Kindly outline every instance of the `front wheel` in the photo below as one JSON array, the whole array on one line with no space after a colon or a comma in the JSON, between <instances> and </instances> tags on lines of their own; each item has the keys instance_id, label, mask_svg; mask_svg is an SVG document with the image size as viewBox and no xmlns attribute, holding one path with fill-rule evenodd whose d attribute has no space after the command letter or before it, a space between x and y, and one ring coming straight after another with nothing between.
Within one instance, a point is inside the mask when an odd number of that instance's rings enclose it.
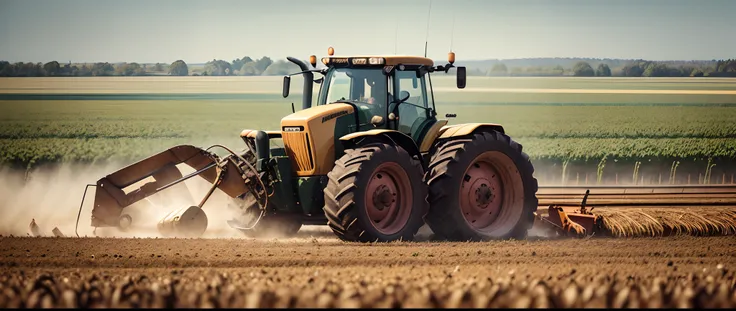
<instances>
[{"instance_id":1,"label":"front wheel","mask_svg":"<svg viewBox=\"0 0 736 311\"><path fill-rule=\"evenodd\" d=\"M533 175L534 169L527 155L522 152L522 146L503 134L495 131L475 134L471 137L451 140L440 145L433 155L425 179L429 187L430 210L427 216L427 223L436 234L451 240L481 240L515 238L523 239L532 225L538 202L536 196L538 185Z\"/></svg>"},{"instance_id":2,"label":"front wheel","mask_svg":"<svg viewBox=\"0 0 736 311\"><path fill-rule=\"evenodd\" d=\"M324 192L325 200L324 210L330 227L339 238L346 241L370 242L375 241L412 240L417 231L424 223L423 219L428 209L427 190L422 180L423 170L420 161L411 157L407 151L400 147L381 143L374 143L355 149L346 150L344 155L336 162L333 170L328 174L329 182Z\"/></svg>"}]
</instances>

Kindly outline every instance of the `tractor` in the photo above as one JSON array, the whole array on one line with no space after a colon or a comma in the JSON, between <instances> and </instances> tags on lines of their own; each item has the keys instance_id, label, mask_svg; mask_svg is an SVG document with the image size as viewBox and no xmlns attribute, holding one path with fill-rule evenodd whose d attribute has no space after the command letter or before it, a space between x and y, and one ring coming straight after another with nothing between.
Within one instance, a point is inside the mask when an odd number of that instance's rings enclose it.
<instances>
[{"instance_id":1,"label":"tractor","mask_svg":"<svg viewBox=\"0 0 736 311\"><path fill-rule=\"evenodd\" d=\"M510 138L500 124L488 123L448 124L449 114L443 119L437 119L431 74L455 70L457 88L464 89L466 84L466 67L454 66L455 54L450 51L447 64L437 66L430 58L411 56L335 56L331 46L318 69L316 55L309 56L309 63L292 57L286 58L302 70L284 77L282 95L288 98L292 76L303 75L302 109L282 118L278 130L245 129L240 134L245 146L237 151L221 145L214 145L205 149L189 145L180 145L140 161L102 178L92 185L96 187L91 223L93 227L116 227L125 231L134 221L130 215L122 213L126 207L198 175L212 184L202 201L173 211L158 223L158 229L165 236L199 237L206 231L208 220L202 206L217 188L232 198L232 216L227 225L250 236L294 236L303 225L327 225L341 240L359 242L412 240L420 227L426 223L436 236L448 240L524 239L535 220L538 187L533 166L521 145ZM195 170L184 176L176 166L183 163ZM228 154L222 157L212 152L212 148L223 148ZM315 83L319 84L318 95L312 98Z\"/></svg>"}]
</instances>

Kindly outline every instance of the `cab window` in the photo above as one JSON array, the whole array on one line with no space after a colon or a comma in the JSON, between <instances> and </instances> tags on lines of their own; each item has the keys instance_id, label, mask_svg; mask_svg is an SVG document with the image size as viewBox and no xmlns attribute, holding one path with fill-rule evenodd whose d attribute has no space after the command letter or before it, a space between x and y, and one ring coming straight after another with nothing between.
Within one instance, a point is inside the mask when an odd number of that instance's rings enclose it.
<instances>
[{"instance_id":1,"label":"cab window","mask_svg":"<svg viewBox=\"0 0 736 311\"><path fill-rule=\"evenodd\" d=\"M424 76L418 78L415 71L395 71L395 78L396 100L402 99L408 95L408 99L399 105L398 112L399 120L397 130L410 136L416 139L420 134L422 125L429 117L429 113L426 86Z\"/></svg>"}]
</instances>

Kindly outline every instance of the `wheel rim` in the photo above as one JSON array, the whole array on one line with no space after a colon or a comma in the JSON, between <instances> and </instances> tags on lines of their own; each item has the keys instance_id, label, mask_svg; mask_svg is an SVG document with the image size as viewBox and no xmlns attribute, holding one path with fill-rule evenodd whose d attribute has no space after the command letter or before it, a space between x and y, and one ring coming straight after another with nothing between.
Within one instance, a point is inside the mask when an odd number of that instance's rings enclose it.
<instances>
[{"instance_id":1,"label":"wheel rim","mask_svg":"<svg viewBox=\"0 0 736 311\"><path fill-rule=\"evenodd\" d=\"M506 234L513 228L520 218L523 210L523 184L518 170L511 159L506 155L497 151L490 151L481 154L472 161L465 173L460 185L460 209L465 220L474 231L487 235L494 236Z\"/></svg>"},{"instance_id":2,"label":"wheel rim","mask_svg":"<svg viewBox=\"0 0 736 311\"><path fill-rule=\"evenodd\" d=\"M410 217L412 206L412 193L411 184L408 176L401 166L394 162L388 162L380 165L373 173L367 185L364 199L365 205L369 219L373 227L383 234L389 235L397 233L407 224Z\"/></svg>"}]
</instances>

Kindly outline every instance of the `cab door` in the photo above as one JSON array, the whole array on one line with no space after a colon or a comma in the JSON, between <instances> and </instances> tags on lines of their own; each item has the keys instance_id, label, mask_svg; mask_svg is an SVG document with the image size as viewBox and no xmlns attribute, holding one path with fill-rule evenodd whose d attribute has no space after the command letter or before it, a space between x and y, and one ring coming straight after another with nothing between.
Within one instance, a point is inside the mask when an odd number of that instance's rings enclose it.
<instances>
[{"instance_id":1,"label":"cab door","mask_svg":"<svg viewBox=\"0 0 736 311\"><path fill-rule=\"evenodd\" d=\"M417 71L413 70L396 70L394 76L393 90L394 98L397 100L404 98L408 92L409 98L398 106L398 111L397 115L398 119L395 130L403 133L411 137L416 143L420 142L427 129L436 121L434 114L432 96L427 91L427 84L424 75L417 77Z\"/></svg>"}]
</instances>

